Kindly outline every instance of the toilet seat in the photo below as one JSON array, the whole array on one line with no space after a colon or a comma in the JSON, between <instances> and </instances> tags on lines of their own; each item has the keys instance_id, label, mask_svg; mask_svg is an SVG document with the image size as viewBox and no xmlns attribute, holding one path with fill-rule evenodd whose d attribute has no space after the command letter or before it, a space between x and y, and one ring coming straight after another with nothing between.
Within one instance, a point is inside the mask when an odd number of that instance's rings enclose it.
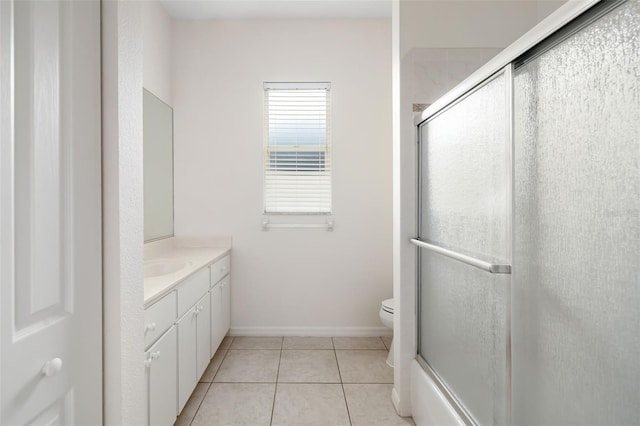
<instances>
[{"instance_id":1,"label":"toilet seat","mask_svg":"<svg viewBox=\"0 0 640 426\"><path fill-rule=\"evenodd\" d=\"M393 298L389 299L387 299L382 301L381 305L381 309L388 313L393 314L394 312L394 307Z\"/></svg>"}]
</instances>

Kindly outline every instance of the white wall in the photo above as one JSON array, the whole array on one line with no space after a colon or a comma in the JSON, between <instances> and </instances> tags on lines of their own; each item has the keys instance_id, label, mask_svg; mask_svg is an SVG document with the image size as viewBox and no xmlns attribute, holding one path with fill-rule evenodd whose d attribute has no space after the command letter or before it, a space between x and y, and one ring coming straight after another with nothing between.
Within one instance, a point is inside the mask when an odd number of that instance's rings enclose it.
<instances>
[{"instance_id":1,"label":"white wall","mask_svg":"<svg viewBox=\"0 0 640 426\"><path fill-rule=\"evenodd\" d=\"M104 386L104 425L141 425L146 423L145 396L145 374L143 362L143 263L142 136L142 49L140 3L128 1L108 1L102 3L102 47L103 165L103 222Z\"/></svg>"},{"instance_id":2,"label":"white wall","mask_svg":"<svg viewBox=\"0 0 640 426\"><path fill-rule=\"evenodd\" d=\"M393 59L394 63L394 126L393 130L394 168L394 296L396 304L394 315L395 346L394 396L397 410L403 415L411 415L411 364L417 351L415 338L417 325L415 320L416 250L408 241L416 232L416 146L411 103L419 96L422 89L416 86L415 62L413 53L416 49L435 48L449 49L488 48L504 48L521 36L553 9L552 5L533 1L403 1L394 3L393 15L394 31Z\"/></svg>"},{"instance_id":3,"label":"white wall","mask_svg":"<svg viewBox=\"0 0 640 426\"><path fill-rule=\"evenodd\" d=\"M245 21L175 21L173 31L173 100L175 111L175 131L176 235L229 235L233 236L232 269L232 333L299 334L379 333L383 330L378 315L381 300L392 297L391 205L391 29L389 20L249 20ZM261 230L262 204L263 87L265 81L328 81L332 82L333 206L335 230Z\"/></svg>"},{"instance_id":4,"label":"white wall","mask_svg":"<svg viewBox=\"0 0 640 426\"><path fill-rule=\"evenodd\" d=\"M536 2L537 4L537 15L538 21L541 21L554 12L568 0L541 0Z\"/></svg>"},{"instance_id":5,"label":"white wall","mask_svg":"<svg viewBox=\"0 0 640 426\"><path fill-rule=\"evenodd\" d=\"M144 50L143 71L144 87L166 103L171 105L171 89L172 85L171 66L172 21L160 2L155 0L149 0L141 2L142 14L142 34Z\"/></svg>"}]
</instances>

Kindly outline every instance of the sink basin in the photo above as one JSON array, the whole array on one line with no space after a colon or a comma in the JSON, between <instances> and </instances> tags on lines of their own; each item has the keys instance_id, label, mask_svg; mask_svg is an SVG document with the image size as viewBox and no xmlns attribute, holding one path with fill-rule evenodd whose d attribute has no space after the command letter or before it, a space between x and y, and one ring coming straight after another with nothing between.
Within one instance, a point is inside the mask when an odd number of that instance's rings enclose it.
<instances>
[{"instance_id":1,"label":"sink basin","mask_svg":"<svg viewBox=\"0 0 640 426\"><path fill-rule=\"evenodd\" d=\"M160 276L169 274L174 273L186 267L189 263L184 259L154 259L156 260L145 261L144 266L144 277L146 278Z\"/></svg>"}]
</instances>

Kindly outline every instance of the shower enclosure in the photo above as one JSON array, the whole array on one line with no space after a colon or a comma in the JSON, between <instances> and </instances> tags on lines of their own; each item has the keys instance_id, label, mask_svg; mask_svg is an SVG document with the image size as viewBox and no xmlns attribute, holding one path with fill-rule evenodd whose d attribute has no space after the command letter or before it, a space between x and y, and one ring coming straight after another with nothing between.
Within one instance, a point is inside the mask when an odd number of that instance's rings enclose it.
<instances>
[{"instance_id":1,"label":"shower enclosure","mask_svg":"<svg viewBox=\"0 0 640 426\"><path fill-rule=\"evenodd\" d=\"M588 425L640 424L640 0L598 2L542 41L533 44L475 82L466 92L448 96L428 109L419 122L419 231L414 243L418 246L418 360L465 422L486 425Z\"/></svg>"}]
</instances>

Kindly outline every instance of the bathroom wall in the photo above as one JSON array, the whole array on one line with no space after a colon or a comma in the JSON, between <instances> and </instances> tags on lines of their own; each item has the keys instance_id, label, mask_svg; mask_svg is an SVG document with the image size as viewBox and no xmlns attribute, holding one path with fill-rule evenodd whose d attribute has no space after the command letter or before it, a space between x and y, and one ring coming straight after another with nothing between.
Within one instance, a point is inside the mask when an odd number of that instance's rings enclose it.
<instances>
[{"instance_id":1,"label":"bathroom wall","mask_svg":"<svg viewBox=\"0 0 640 426\"><path fill-rule=\"evenodd\" d=\"M143 261L143 184L142 119L143 49L141 29L142 18L140 2L122 2L108 1L102 3L102 123L103 277L103 331L104 425L146 425L145 394L145 374L141 359L144 351L143 273L141 265Z\"/></svg>"},{"instance_id":2,"label":"bathroom wall","mask_svg":"<svg viewBox=\"0 0 640 426\"><path fill-rule=\"evenodd\" d=\"M568 0L541 0L536 2L537 8L537 16L539 22L554 12Z\"/></svg>"},{"instance_id":3,"label":"bathroom wall","mask_svg":"<svg viewBox=\"0 0 640 426\"><path fill-rule=\"evenodd\" d=\"M173 21L173 102L175 110L175 167L176 235L229 235L233 236L232 269L232 332L251 334L375 334L386 331L379 322L378 312L381 300L392 296L391 201L391 20L247 20L243 21ZM335 231L304 229L262 231L262 211L263 81L330 81L332 85L333 212Z\"/></svg>"},{"instance_id":4,"label":"bathroom wall","mask_svg":"<svg viewBox=\"0 0 640 426\"><path fill-rule=\"evenodd\" d=\"M172 106L171 91L172 83L171 66L172 23L171 19L159 1L148 0L141 3L142 13L142 33L144 49L143 64L143 86L166 103Z\"/></svg>"},{"instance_id":5,"label":"bathroom wall","mask_svg":"<svg viewBox=\"0 0 640 426\"><path fill-rule=\"evenodd\" d=\"M432 104L442 96L500 52L500 48L455 48L451 49L439 48L417 48L412 50L407 54L406 61L412 74L410 80L412 87L410 91L412 104Z\"/></svg>"}]
</instances>

